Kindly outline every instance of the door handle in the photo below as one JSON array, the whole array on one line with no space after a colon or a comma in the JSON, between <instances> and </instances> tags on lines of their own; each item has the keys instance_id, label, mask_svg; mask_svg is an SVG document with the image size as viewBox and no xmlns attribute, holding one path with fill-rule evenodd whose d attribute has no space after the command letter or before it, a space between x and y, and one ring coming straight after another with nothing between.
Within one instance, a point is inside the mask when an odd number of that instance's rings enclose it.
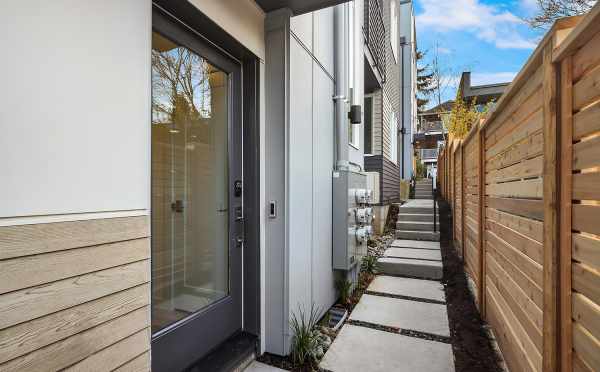
<instances>
[{"instance_id":1,"label":"door handle","mask_svg":"<svg viewBox=\"0 0 600 372\"><path fill-rule=\"evenodd\" d=\"M184 209L184 204L182 200L176 200L176 201L171 203L171 208L173 212L182 213Z\"/></svg>"},{"instance_id":2,"label":"door handle","mask_svg":"<svg viewBox=\"0 0 600 372\"><path fill-rule=\"evenodd\" d=\"M243 211L241 206L235 208L235 221L238 222L243 222L244 220Z\"/></svg>"}]
</instances>

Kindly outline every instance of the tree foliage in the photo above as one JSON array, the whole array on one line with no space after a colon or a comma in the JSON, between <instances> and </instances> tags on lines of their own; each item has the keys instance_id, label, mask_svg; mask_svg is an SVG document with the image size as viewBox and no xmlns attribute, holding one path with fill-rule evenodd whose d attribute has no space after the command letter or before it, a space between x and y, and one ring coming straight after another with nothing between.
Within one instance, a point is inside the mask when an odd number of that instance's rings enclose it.
<instances>
[{"instance_id":1,"label":"tree foliage","mask_svg":"<svg viewBox=\"0 0 600 372\"><path fill-rule=\"evenodd\" d=\"M453 135L455 138L462 139L468 134L473 125L483 118L490 108L493 103L493 101L483 106L477 106L474 101L470 103L465 102L462 98L459 91L456 97L453 107L449 115L446 115L442 117L443 122L449 133Z\"/></svg>"},{"instance_id":2,"label":"tree foliage","mask_svg":"<svg viewBox=\"0 0 600 372\"><path fill-rule=\"evenodd\" d=\"M584 14L590 10L596 2L596 0L536 0L538 10L537 14L525 20L533 27L538 28L546 28L550 26L558 19L564 17Z\"/></svg>"},{"instance_id":3,"label":"tree foliage","mask_svg":"<svg viewBox=\"0 0 600 372\"><path fill-rule=\"evenodd\" d=\"M423 64L423 58L425 57L425 53L421 51L417 50L416 54L417 66L417 108L418 112L422 112L425 108L429 101L429 96L435 91L436 87L434 72L431 69L429 64Z\"/></svg>"}]
</instances>

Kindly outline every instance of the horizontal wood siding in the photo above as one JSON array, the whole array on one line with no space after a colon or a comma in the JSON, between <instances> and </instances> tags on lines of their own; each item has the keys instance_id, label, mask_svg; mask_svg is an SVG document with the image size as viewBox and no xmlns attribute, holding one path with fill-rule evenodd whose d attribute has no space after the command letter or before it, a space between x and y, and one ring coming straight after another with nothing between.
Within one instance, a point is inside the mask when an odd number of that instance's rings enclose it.
<instances>
[{"instance_id":1,"label":"horizontal wood siding","mask_svg":"<svg viewBox=\"0 0 600 372\"><path fill-rule=\"evenodd\" d=\"M454 214L453 220L454 222L454 246L460 256L463 257L463 247L462 236L463 230L462 217L463 210L462 201L462 146L459 144L456 148L454 154L454 165L453 169L454 173L454 203L455 205L453 210Z\"/></svg>"},{"instance_id":2,"label":"horizontal wood siding","mask_svg":"<svg viewBox=\"0 0 600 372\"><path fill-rule=\"evenodd\" d=\"M464 235L463 250L464 254L465 270L474 283L474 293L476 297L476 304L481 308L481 295L480 291L482 287L481 268L482 259L481 254L480 215L481 211L480 198L480 156L481 152L480 143L480 136L476 133L466 139L463 145L463 174L462 178L464 195L463 206L463 225Z\"/></svg>"},{"instance_id":3,"label":"horizontal wood siding","mask_svg":"<svg viewBox=\"0 0 600 372\"><path fill-rule=\"evenodd\" d=\"M0 227L0 371L45 371L66 369L80 371L112 370L130 365L138 370L149 370L148 354L150 347L150 236L148 216Z\"/></svg>"},{"instance_id":4,"label":"horizontal wood siding","mask_svg":"<svg viewBox=\"0 0 600 372\"><path fill-rule=\"evenodd\" d=\"M520 100L514 98L506 102L502 113L498 113L494 122L486 123L484 134L485 142L485 187L483 191L488 202L485 209L485 237L486 309L489 321L493 324L506 323L504 332L500 332L499 342L506 358L510 369L518 371L542 371L543 339L543 244L542 223L534 218L543 216L542 198L543 194L543 105L541 100L543 68L541 62L516 94ZM533 137L538 140L535 150L527 147ZM541 232L535 235L527 233L535 229ZM537 201L539 205L531 204Z\"/></svg>"},{"instance_id":5,"label":"horizontal wood siding","mask_svg":"<svg viewBox=\"0 0 600 372\"><path fill-rule=\"evenodd\" d=\"M562 116L561 128L562 134L561 148L563 177L561 197L561 261L565 263L561 268L561 294L562 326L561 339L565 340L561 348L563 354L562 371L574 370L590 372L600 370L600 140L600 27L600 8L598 4L592 11L588 23L582 22L582 27L573 31L575 37L565 42L582 45L559 60L562 90L561 104Z\"/></svg>"},{"instance_id":6,"label":"horizontal wood siding","mask_svg":"<svg viewBox=\"0 0 600 372\"><path fill-rule=\"evenodd\" d=\"M475 126L463 141L451 140L440 153L438 170L442 194L452 208L454 243L458 249L462 240L465 270L473 280L477 304L486 321L491 325L509 369L513 371L600 371L600 218L600 3L587 16L560 19L545 36L526 64L485 120Z\"/></svg>"},{"instance_id":7,"label":"horizontal wood siding","mask_svg":"<svg viewBox=\"0 0 600 372\"><path fill-rule=\"evenodd\" d=\"M374 155L372 156L365 156L364 161L365 171L372 172L378 172L380 175L380 204L384 205L399 202L400 178L400 171L398 166L389 160L380 155Z\"/></svg>"}]
</instances>

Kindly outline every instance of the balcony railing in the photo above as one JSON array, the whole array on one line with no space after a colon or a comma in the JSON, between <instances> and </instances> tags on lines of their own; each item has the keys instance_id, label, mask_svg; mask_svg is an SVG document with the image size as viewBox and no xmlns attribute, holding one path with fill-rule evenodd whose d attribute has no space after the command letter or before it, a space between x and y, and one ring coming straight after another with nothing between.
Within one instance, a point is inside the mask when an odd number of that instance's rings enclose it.
<instances>
[{"instance_id":1,"label":"balcony railing","mask_svg":"<svg viewBox=\"0 0 600 372\"><path fill-rule=\"evenodd\" d=\"M364 23L363 30L365 37L367 46L369 49L374 60L375 66L378 70L381 76L383 83L386 79L386 65L385 42L385 26L383 21L382 6L382 0L366 0L364 8Z\"/></svg>"},{"instance_id":2,"label":"balcony railing","mask_svg":"<svg viewBox=\"0 0 600 372\"><path fill-rule=\"evenodd\" d=\"M420 158L421 160L430 159L437 159L438 155L438 149L436 148L432 148L430 149L420 149Z\"/></svg>"}]
</instances>

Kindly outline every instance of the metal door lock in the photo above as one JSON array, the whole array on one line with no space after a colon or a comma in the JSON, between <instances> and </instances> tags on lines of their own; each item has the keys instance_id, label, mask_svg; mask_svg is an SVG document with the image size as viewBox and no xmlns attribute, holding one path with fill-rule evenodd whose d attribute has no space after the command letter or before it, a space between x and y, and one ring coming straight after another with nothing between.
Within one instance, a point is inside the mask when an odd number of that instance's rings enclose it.
<instances>
[{"instance_id":1,"label":"metal door lock","mask_svg":"<svg viewBox=\"0 0 600 372\"><path fill-rule=\"evenodd\" d=\"M239 222L243 222L244 221L243 210L241 206L235 208L235 221Z\"/></svg>"},{"instance_id":2,"label":"metal door lock","mask_svg":"<svg viewBox=\"0 0 600 372\"><path fill-rule=\"evenodd\" d=\"M237 179L234 183L234 196L237 197L241 197L242 195L242 189L243 189L242 185L242 181L238 180Z\"/></svg>"},{"instance_id":3,"label":"metal door lock","mask_svg":"<svg viewBox=\"0 0 600 372\"><path fill-rule=\"evenodd\" d=\"M184 209L184 204L182 200L176 200L176 201L171 203L171 208L173 212L181 213Z\"/></svg>"}]
</instances>

